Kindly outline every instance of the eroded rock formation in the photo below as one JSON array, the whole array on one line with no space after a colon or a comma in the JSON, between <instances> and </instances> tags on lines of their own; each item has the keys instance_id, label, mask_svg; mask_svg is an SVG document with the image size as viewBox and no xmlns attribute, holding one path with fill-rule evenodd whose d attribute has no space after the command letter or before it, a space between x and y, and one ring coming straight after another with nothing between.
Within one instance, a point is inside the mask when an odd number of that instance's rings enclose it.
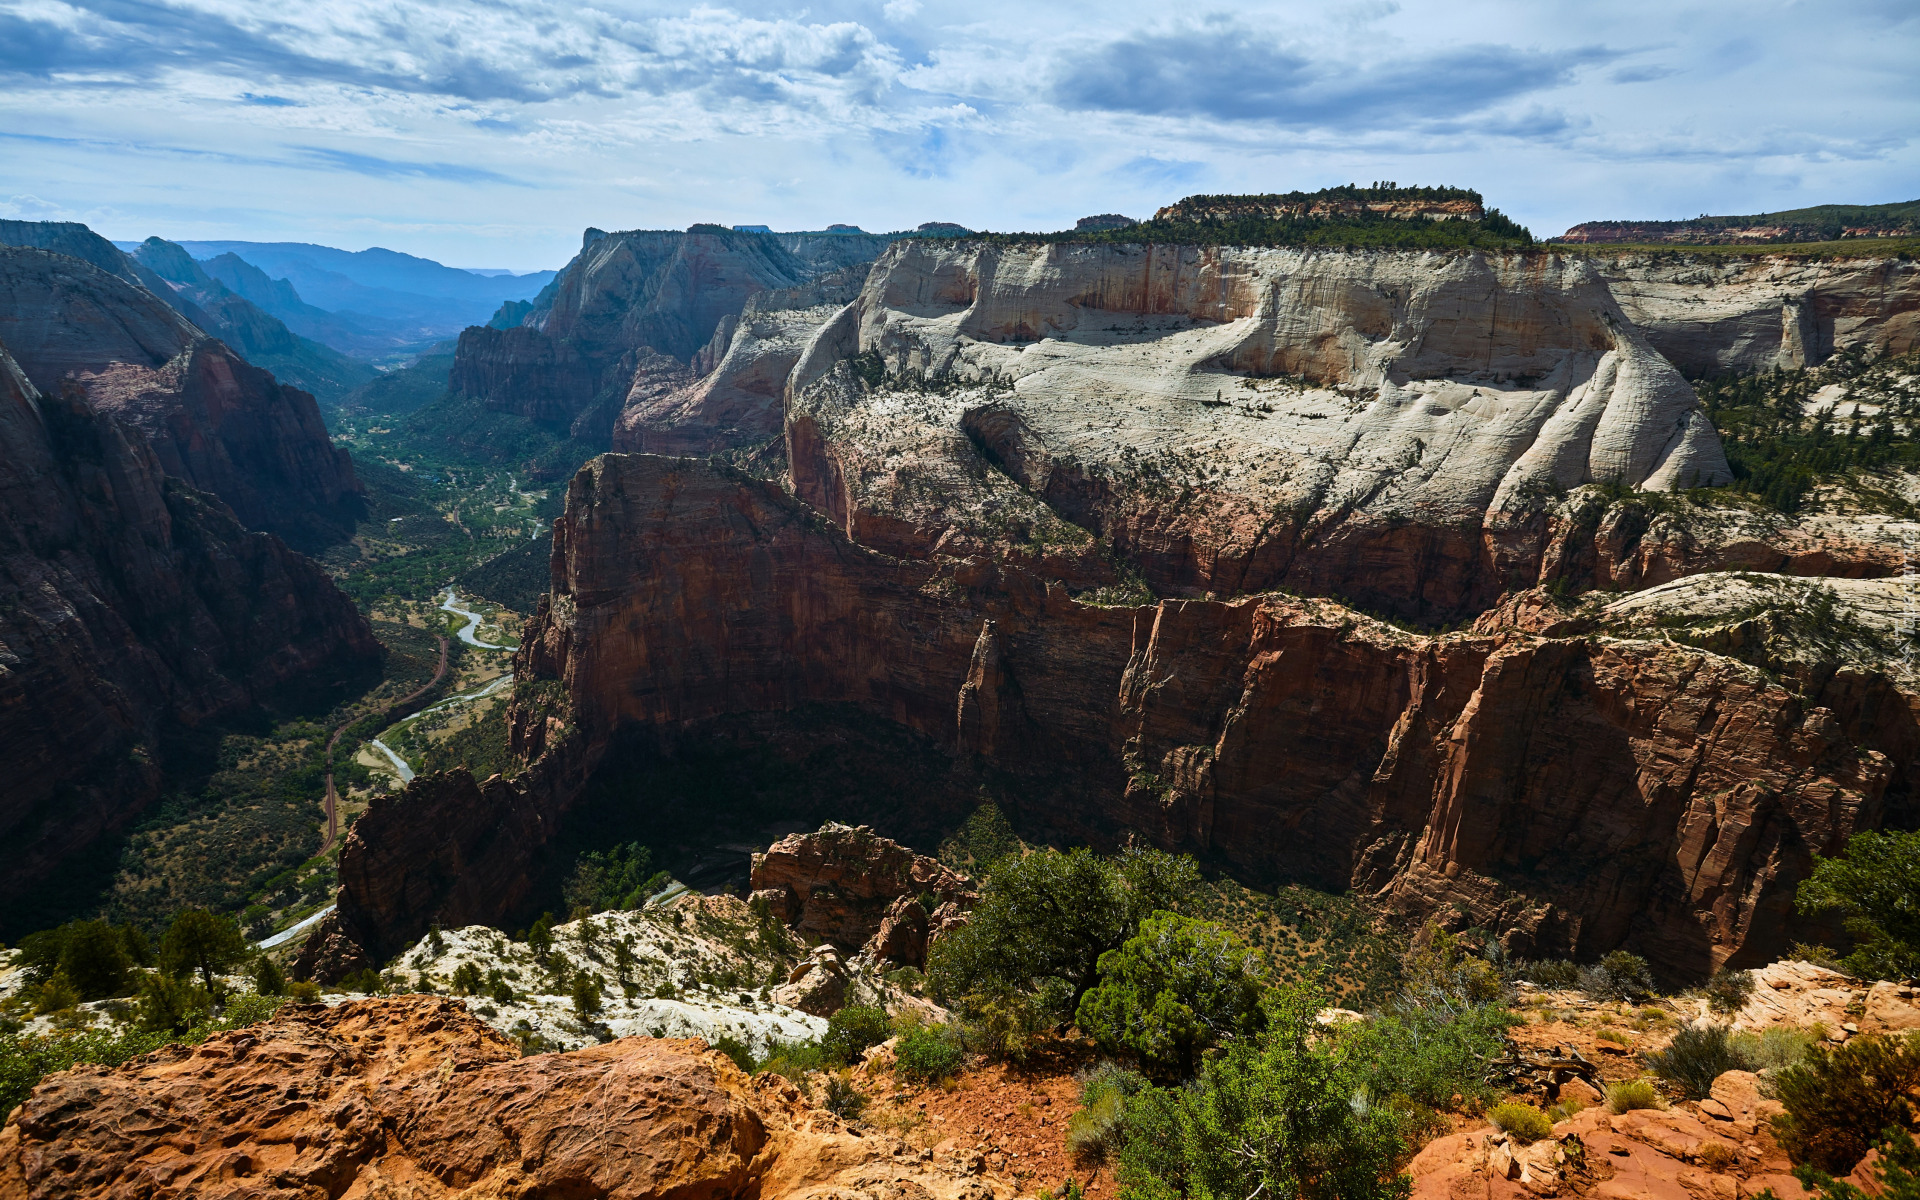
<instances>
[{"instance_id":1,"label":"eroded rock formation","mask_svg":"<svg viewBox=\"0 0 1920 1200\"><path fill-rule=\"evenodd\" d=\"M756 897L766 897L777 917L804 936L823 939L849 952L877 937L891 916L896 927L909 920L904 909L896 915L896 901L908 900L921 909L918 931L919 954L924 954L927 913L917 897L931 893L939 903L974 899L970 879L867 828L830 823L813 834L791 834L752 859L751 885ZM884 941L896 952L881 955L911 964L912 935L903 927Z\"/></svg>"},{"instance_id":2,"label":"eroded rock formation","mask_svg":"<svg viewBox=\"0 0 1920 1200\"><path fill-rule=\"evenodd\" d=\"M170 477L142 434L72 395L43 396L0 349L0 612L0 744L8 747L7 781L0 798L0 903L16 903L74 853L133 817L160 789L155 740L170 723L192 726L246 706L293 679L367 665L380 652L363 618L317 567L270 535L245 531L219 501Z\"/></svg>"},{"instance_id":3,"label":"eroded rock formation","mask_svg":"<svg viewBox=\"0 0 1920 1200\"><path fill-rule=\"evenodd\" d=\"M301 548L314 548L349 536L360 505L360 490L347 452L332 445L311 395L281 384L202 331L152 293L77 258L42 250L0 246L0 335L29 379L50 395L71 382L93 406L142 432L167 473L221 498L247 526L276 532Z\"/></svg>"},{"instance_id":4,"label":"eroded rock formation","mask_svg":"<svg viewBox=\"0 0 1920 1200\"><path fill-rule=\"evenodd\" d=\"M1097 841L1126 828L1230 864L1247 877L1358 887L1414 914L1447 914L1505 930L1516 953L1592 955L1625 943L1677 975L1763 955L1785 943L1794 883L1856 829L1876 825L1920 747L1908 701L1884 677L1840 670L1814 696L1797 696L1741 662L1666 644L1594 637L1412 636L1333 605L1279 596L1119 607L1086 604L1024 569L981 559L900 560L857 545L775 487L684 460L606 455L576 477L557 536L555 595L526 633L521 672L564 681L571 706L569 738L603 745L617 730L818 701L852 703L1032 779L1037 820Z\"/></svg>"},{"instance_id":5,"label":"eroded rock formation","mask_svg":"<svg viewBox=\"0 0 1920 1200\"><path fill-rule=\"evenodd\" d=\"M302 1200L312 1196L597 1196L627 1199L826 1195L853 1200L992 1200L1012 1194L1009 1184L924 1158L890 1137L854 1135L777 1075L750 1079L698 1040L629 1038L568 1053L527 1056L452 1000L421 996L325 1006L294 1006L266 1024L216 1036L196 1047L171 1046L119 1068L84 1066L46 1078L0 1131L0 1198L86 1195L107 1200L160 1198Z\"/></svg>"},{"instance_id":6,"label":"eroded rock formation","mask_svg":"<svg viewBox=\"0 0 1920 1200\"><path fill-rule=\"evenodd\" d=\"M837 235L768 235L697 226L688 231L587 231L582 250L513 329L470 328L462 334L450 380L453 390L540 422L569 426L591 411L594 434L604 441L647 350L687 364L708 344L723 321L737 319L749 298L774 289L789 289L877 254L886 239Z\"/></svg>"}]
</instances>

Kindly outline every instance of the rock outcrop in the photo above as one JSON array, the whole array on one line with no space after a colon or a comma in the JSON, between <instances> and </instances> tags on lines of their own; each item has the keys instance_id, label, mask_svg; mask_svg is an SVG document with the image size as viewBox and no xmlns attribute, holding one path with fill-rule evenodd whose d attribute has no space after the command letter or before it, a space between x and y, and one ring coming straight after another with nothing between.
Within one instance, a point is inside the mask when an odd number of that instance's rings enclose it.
<instances>
[{"instance_id":1,"label":"rock outcrop","mask_svg":"<svg viewBox=\"0 0 1920 1200\"><path fill-rule=\"evenodd\" d=\"M550 425L569 427L591 411L595 430L574 430L574 436L596 435L603 446L646 350L688 363L708 344L723 321L737 318L749 298L769 290L793 288L823 274L873 257L885 239L839 235L777 235L730 231L714 226L697 226L687 231L588 231L581 250L513 329L469 328L461 336L449 384L454 391Z\"/></svg>"},{"instance_id":2,"label":"rock outcrop","mask_svg":"<svg viewBox=\"0 0 1920 1200\"><path fill-rule=\"evenodd\" d=\"M522 1057L520 1048L445 998L411 997L291 1008L266 1024L217 1035L198 1047L171 1046L118 1068L84 1066L46 1078L0 1131L0 1197L197 1198L356 1196L601 1196L635 1200L701 1197L827 1195L853 1200L994 1200L1012 1193L1010 1185L927 1160L892 1138L854 1135L776 1075L752 1080L702 1042L629 1038L569 1053Z\"/></svg>"},{"instance_id":3,"label":"rock outcrop","mask_svg":"<svg viewBox=\"0 0 1920 1200\"><path fill-rule=\"evenodd\" d=\"M571 739L605 745L618 731L819 701L855 705L1029 778L1034 822L1097 841L1130 829L1230 865L1245 877L1356 887L1416 915L1445 914L1505 930L1516 954L1589 956L1627 944L1678 976L1758 958L1785 945L1794 887L1817 853L1880 821L1890 792L1903 792L1920 739L1908 701L1883 677L1844 669L1803 697L1738 661L1665 643L1594 637L1413 636L1331 604L1279 596L1127 606L1089 605L1029 571L981 559L898 559L860 546L775 487L685 460L608 455L582 469L557 528L554 595L529 627L517 665L523 677L564 683ZM530 755L544 748L532 705L516 719L516 746Z\"/></svg>"},{"instance_id":4,"label":"rock outcrop","mask_svg":"<svg viewBox=\"0 0 1920 1200\"><path fill-rule=\"evenodd\" d=\"M70 856L134 817L158 792L157 738L169 726L194 726L247 706L285 684L324 670L327 678L374 663L379 651L363 618L317 567L270 535L246 532L219 501L170 477L142 434L71 394L43 396L0 349L0 576L0 743L8 747L7 783L0 795L0 904L16 905Z\"/></svg>"},{"instance_id":5,"label":"rock outcrop","mask_svg":"<svg viewBox=\"0 0 1920 1200\"><path fill-rule=\"evenodd\" d=\"M52 395L68 384L76 385L92 406L141 431L167 473L221 498L247 526L279 533L298 548L312 549L350 536L362 500L348 453L332 445L311 394L281 384L188 321L154 294L81 260L48 251L0 246L0 338L38 389Z\"/></svg>"},{"instance_id":6,"label":"rock outcrop","mask_svg":"<svg viewBox=\"0 0 1920 1200\"><path fill-rule=\"evenodd\" d=\"M1818 365L1836 352L1858 347L1876 352L1905 353L1920 347L1920 263L1899 257L1814 259L1790 256L1712 256L1677 254L1597 254L1593 260L1626 314L1659 352L1691 376Z\"/></svg>"},{"instance_id":7,"label":"rock outcrop","mask_svg":"<svg viewBox=\"0 0 1920 1200\"><path fill-rule=\"evenodd\" d=\"M895 925L909 918L895 911L897 901L910 900L920 908L918 897L931 893L942 903L975 899L970 879L867 828L830 823L814 833L789 835L752 859L751 886L756 897L765 897L777 917L805 937L823 939L848 952L868 944L892 918ZM923 907L919 923L919 953L924 954L927 915ZM887 941L911 941L904 929ZM911 966L919 963L885 954Z\"/></svg>"}]
</instances>

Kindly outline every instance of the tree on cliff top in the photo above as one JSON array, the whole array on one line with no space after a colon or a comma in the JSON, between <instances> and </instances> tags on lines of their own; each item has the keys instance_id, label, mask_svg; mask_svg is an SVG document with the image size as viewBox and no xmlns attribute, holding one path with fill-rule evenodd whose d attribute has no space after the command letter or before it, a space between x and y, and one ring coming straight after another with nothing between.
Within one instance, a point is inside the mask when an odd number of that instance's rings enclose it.
<instances>
[{"instance_id":1,"label":"tree on cliff top","mask_svg":"<svg viewBox=\"0 0 1920 1200\"><path fill-rule=\"evenodd\" d=\"M1863 832L1852 836L1842 857L1826 858L1815 855L1813 875L1798 886L1797 903L1802 913L1837 912L1843 916L1845 928L1856 940L1856 948L1841 961L1848 971L1866 978L1900 979L1920 976L1920 832Z\"/></svg>"},{"instance_id":2,"label":"tree on cliff top","mask_svg":"<svg viewBox=\"0 0 1920 1200\"><path fill-rule=\"evenodd\" d=\"M1097 1039L1105 1049L1137 1057L1144 1070L1164 1078L1187 1079L1194 1075L1202 1052L1256 1030L1263 1023L1260 1001L1265 986L1259 956L1231 932L1212 922L1161 912L1146 918L1135 937L1099 958L1100 983L1081 1000L1075 1018L1081 1030Z\"/></svg>"},{"instance_id":3,"label":"tree on cliff top","mask_svg":"<svg viewBox=\"0 0 1920 1200\"><path fill-rule=\"evenodd\" d=\"M186 909L176 916L160 943L160 963L170 974L181 975L199 971L204 987L210 995L218 995L219 989L215 976L245 959L248 944L233 920L201 909Z\"/></svg>"},{"instance_id":4,"label":"tree on cliff top","mask_svg":"<svg viewBox=\"0 0 1920 1200\"><path fill-rule=\"evenodd\" d=\"M944 1002L967 1004L971 998L1058 993L1048 1006L1058 1008L1057 1019L1069 1018L1098 982L1100 956L1123 945L1153 912L1176 909L1198 886L1198 872L1191 858L1132 848L1113 858L1104 858L1085 848L1063 852L1051 849L1003 859L987 877L980 902L966 925L940 938L932 948L928 974L936 995Z\"/></svg>"}]
</instances>

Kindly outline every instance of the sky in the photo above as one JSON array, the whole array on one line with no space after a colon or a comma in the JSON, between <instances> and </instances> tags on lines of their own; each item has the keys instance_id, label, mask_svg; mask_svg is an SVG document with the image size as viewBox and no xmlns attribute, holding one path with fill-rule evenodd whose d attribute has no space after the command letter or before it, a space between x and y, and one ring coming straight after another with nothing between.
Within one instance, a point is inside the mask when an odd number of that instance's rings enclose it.
<instances>
[{"instance_id":1,"label":"sky","mask_svg":"<svg viewBox=\"0 0 1920 1200\"><path fill-rule=\"evenodd\" d=\"M303 240L358 250L375 244L470 268L558 268L579 248L582 229L680 228L697 221L815 230L837 222L885 232L936 220L1001 231L1061 229L1080 216L1113 211L1139 218L1188 194L1279 191L1378 181L1472 187L1542 237L1593 219L1660 219L1920 198L1920 0L1713 3L1352 0L1231 5L907 1L709 6L487 0L0 0L0 218L83 221L111 238Z\"/></svg>"}]
</instances>

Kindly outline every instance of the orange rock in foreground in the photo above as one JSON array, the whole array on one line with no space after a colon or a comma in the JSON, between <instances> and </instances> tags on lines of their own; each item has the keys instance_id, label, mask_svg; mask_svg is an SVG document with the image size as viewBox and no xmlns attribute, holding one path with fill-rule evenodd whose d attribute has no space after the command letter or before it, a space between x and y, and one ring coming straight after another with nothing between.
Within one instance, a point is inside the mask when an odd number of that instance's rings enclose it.
<instances>
[{"instance_id":1,"label":"orange rock in foreground","mask_svg":"<svg viewBox=\"0 0 1920 1200\"><path fill-rule=\"evenodd\" d=\"M87 1066L46 1078L0 1130L0 1197L227 1198L590 1196L621 1200L670 1195L680 1200L751 1194L766 1200L828 1187L839 1200L996 1200L1011 1189L930 1159L889 1138L855 1135L774 1076L752 1080L698 1040L625 1039L576 1052L521 1058L515 1045L445 998L414 996L325 1007L301 1006L266 1024L217 1036L197 1047L169 1047L119 1068Z\"/></svg>"}]
</instances>

